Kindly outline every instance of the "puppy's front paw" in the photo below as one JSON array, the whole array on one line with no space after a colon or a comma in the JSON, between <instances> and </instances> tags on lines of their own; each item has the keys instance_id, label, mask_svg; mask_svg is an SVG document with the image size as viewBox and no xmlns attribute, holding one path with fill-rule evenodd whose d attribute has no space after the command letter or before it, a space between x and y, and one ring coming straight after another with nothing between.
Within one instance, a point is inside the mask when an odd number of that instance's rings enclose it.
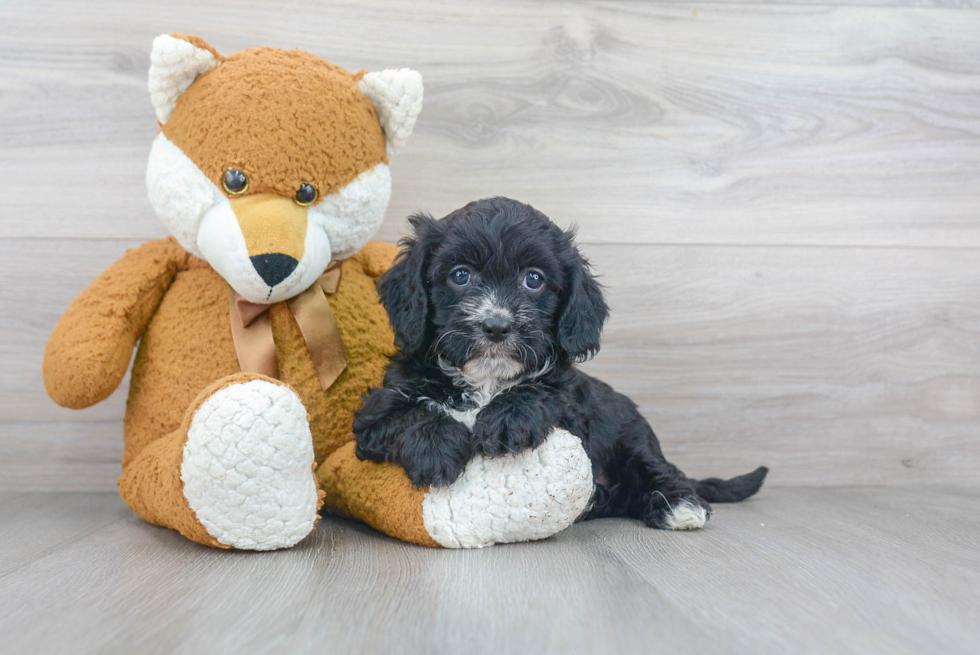
<instances>
[{"instance_id":1,"label":"puppy's front paw","mask_svg":"<svg viewBox=\"0 0 980 655\"><path fill-rule=\"evenodd\" d=\"M498 411L488 416L480 415L473 429L473 437L480 451L486 455L492 457L518 453L524 450L539 447L552 428L541 412L511 410L513 411Z\"/></svg>"},{"instance_id":2,"label":"puppy's front paw","mask_svg":"<svg viewBox=\"0 0 980 655\"><path fill-rule=\"evenodd\" d=\"M465 467L465 462L460 462L439 458L432 458L424 461L415 461L405 465L405 471L413 487L419 489L426 486L433 487L444 487L453 483L462 473Z\"/></svg>"},{"instance_id":3,"label":"puppy's front paw","mask_svg":"<svg viewBox=\"0 0 980 655\"><path fill-rule=\"evenodd\" d=\"M418 489L425 486L438 487L447 486L455 481L462 473L473 452L471 435L466 427L450 419L440 417L417 425L409 429L402 435L400 452L396 460L405 470L413 486Z\"/></svg>"}]
</instances>

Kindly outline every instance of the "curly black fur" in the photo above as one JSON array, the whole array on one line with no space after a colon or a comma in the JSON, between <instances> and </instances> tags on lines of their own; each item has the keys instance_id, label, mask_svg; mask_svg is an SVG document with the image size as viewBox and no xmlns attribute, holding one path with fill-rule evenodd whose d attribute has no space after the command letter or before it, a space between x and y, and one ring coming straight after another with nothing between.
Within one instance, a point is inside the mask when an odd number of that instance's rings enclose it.
<instances>
[{"instance_id":1,"label":"curly black fur","mask_svg":"<svg viewBox=\"0 0 980 655\"><path fill-rule=\"evenodd\" d=\"M440 220L421 214L409 218L415 235L402 241L402 251L394 266L379 280L379 293L388 313L400 351L387 369L383 387L370 392L354 421L358 458L399 463L415 486L444 486L456 480L474 453L497 456L539 446L555 425L580 437L591 460L597 489L586 517L615 516L637 517L653 528L665 528L670 511L680 503L694 503L710 511L709 502L734 502L752 496L760 487L768 470L763 468L731 480L691 480L665 459L656 437L631 400L573 366L597 353L608 310L601 288L575 244L573 232L564 231L532 207L503 197L474 202Z\"/></svg>"}]
</instances>

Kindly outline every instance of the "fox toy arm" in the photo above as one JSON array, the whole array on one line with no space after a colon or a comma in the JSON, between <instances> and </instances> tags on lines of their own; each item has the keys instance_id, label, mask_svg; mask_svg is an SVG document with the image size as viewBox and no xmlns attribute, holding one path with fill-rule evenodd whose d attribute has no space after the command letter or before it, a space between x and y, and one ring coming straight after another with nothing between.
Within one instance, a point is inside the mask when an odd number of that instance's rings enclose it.
<instances>
[{"instance_id":1,"label":"fox toy arm","mask_svg":"<svg viewBox=\"0 0 980 655\"><path fill-rule=\"evenodd\" d=\"M105 399L118 387L128 368L133 350L177 271L188 255L172 237L149 242L129 251L99 276L76 297L58 323L46 345L43 366L43 378L49 396L58 404L73 409L85 408Z\"/></svg>"}]
</instances>

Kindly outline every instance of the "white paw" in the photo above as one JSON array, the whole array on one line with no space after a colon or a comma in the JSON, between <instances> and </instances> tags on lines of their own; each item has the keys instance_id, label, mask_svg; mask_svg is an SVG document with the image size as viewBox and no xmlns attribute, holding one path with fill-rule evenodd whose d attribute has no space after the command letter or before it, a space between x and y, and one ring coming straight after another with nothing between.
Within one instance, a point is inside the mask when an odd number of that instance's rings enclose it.
<instances>
[{"instance_id":1,"label":"white paw","mask_svg":"<svg viewBox=\"0 0 980 655\"><path fill-rule=\"evenodd\" d=\"M542 539L551 536L569 526L584 512L593 492L591 464L579 438L562 429L555 429L539 448L504 457L488 458L478 455L469 462L462 476L449 487L430 490L423 502L423 519L426 530L437 543L448 548L479 548L494 544Z\"/></svg>"},{"instance_id":2,"label":"white paw","mask_svg":"<svg viewBox=\"0 0 980 655\"><path fill-rule=\"evenodd\" d=\"M208 533L220 543L240 549L269 550L293 546L313 531L317 516L317 492L312 470L314 455L306 410L298 396L285 387L261 379L224 387L206 400L193 416L184 450L181 476L187 501Z\"/></svg>"},{"instance_id":3,"label":"white paw","mask_svg":"<svg viewBox=\"0 0 980 655\"><path fill-rule=\"evenodd\" d=\"M694 502L686 501L682 501L674 506L666 518L666 522L669 529L674 530L693 530L702 528L706 523L708 516L707 511L702 507Z\"/></svg>"}]
</instances>

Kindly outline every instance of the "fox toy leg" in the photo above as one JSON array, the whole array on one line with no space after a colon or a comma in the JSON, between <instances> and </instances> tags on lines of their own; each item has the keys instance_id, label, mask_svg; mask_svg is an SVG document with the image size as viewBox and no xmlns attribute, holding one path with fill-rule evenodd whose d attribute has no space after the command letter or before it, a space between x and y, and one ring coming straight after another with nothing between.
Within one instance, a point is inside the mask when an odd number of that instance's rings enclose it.
<instances>
[{"instance_id":1,"label":"fox toy leg","mask_svg":"<svg viewBox=\"0 0 980 655\"><path fill-rule=\"evenodd\" d=\"M313 471L315 461L306 410L297 395L284 385L261 375L243 373L229 376L201 392L186 412L180 428L146 445L135 457L130 458L119 480L121 496L135 512L151 523L175 529L191 540L214 547L265 550L294 546L313 530L322 498Z\"/></svg>"},{"instance_id":2,"label":"fox toy leg","mask_svg":"<svg viewBox=\"0 0 980 655\"><path fill-rule=\"evenodd\" d=\"M362 521L394 537L420 545L454 548L479 548L494 544L547 538L569 526L585 511L593 491L591 463L578 437L557 428L539 448L500 458L473 457L458 480L448 487L413 489L404 471L394 464L381 464L357 459L352 441L330 456L318 470L321 485L326 493L325 507L330 511Z\"/></svg>"}]
</instances>

